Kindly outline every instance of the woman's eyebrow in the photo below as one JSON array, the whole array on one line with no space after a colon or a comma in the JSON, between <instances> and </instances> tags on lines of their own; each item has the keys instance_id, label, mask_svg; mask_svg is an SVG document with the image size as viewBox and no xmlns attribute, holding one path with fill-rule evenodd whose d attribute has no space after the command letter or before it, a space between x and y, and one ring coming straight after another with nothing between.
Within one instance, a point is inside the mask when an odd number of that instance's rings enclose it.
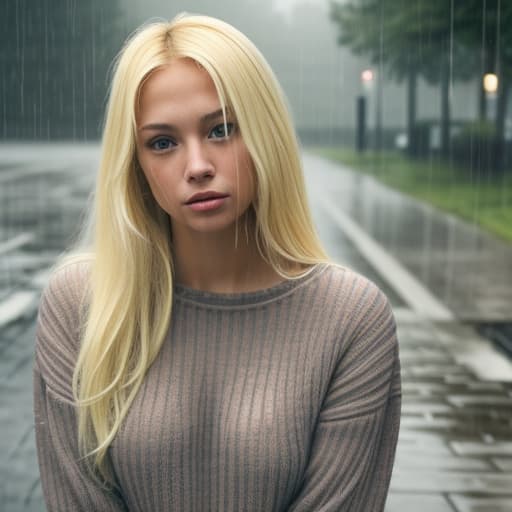
<instances>
[{"instance_id":1,"label":"woman's eyebrow","mask_svg":"<svg viewBox=\"0 0 512 512\"><path fill-rule=\"evenodd\" d=\"M223 115L223 111L222 108L213 112L203 115L200 119L201 123L205 123L209 121L213 120ZM226 108L226 117L228 114L228 112Z\"/></svg>"},{"instance_id":2,"label":"woman's eyebrow","mask_svg":"<svg viewBox=\"0 0 512 512\"><path fill-rule=\"evenodd\" d=\"M140 130L171 130L176 129L175 125L164 123L150 123L140 128ZM223 109L218 109L218 110L205 114L200 117L200 123L203 124L207 123L223 115ZM228 115L228 111L226 108L226 115Z\"/></svg>"}]
</instances>

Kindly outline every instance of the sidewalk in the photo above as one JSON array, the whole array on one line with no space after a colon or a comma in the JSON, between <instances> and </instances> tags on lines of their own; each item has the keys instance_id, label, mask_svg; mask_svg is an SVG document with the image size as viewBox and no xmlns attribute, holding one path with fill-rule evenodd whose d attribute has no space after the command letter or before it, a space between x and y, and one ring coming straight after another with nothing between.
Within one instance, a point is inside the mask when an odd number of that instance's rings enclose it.
<instances>
[{"instance_id":1,"label":"sidewalk","mask_svg":"<svg viewBox=\"0 0 512 512\"><path fill-rule=\"evenodd\" d=\"M472 328L455 319L440 321L430 319L415 309L415 299L402 296L390 289L388 293L396 314L401 352L403 387L403 414L395 467L386 512L512 512L512 363L498 353L491 343L479 337ZM34 446L31 391L31 372L34 337L35 305L34 300L17 319L0 327L0 458L0 508L1 512L44 511ZM334 196L340 209L349 203L348 213L359 211L352 218L359 226L372 225L376 233L375 239L399 259L421 257L423 246L401 250L399 240L410 245L423 230L407 233L399 222L407 222L407 217L401 219L397 209L388 217L381 198L372 207L360 198L370 197L373 184L363 184L346 169L341 172L333 164L308 156L306 160L308 180L312 181L312 206L321 222L321 231L331 254L343 261L352 258L349 264L376 279L382 287L393 285L391 275L381 275L368 265L361 252L365 247L350 247L350 240L320 207L327 195ZM450 283L435 289L451 290L438 298L451 297L450 310L456 310L454 298L464 290L454 283L461 277L455 272ZM19 279L16 290L39 295L44 279ZM448 276L447 268L434 258L431 263L421 260L423 271L411 271L420 280L438 266ZM500 301L506 300L509 284L506 271L501 277L503 294L496 294ZM485 271L496 273L489 287L500 281L501 266L495 265ZM19 248L20 259L30 254L30 247ZM66 192L69 206L77 201L77 197ZM434 226L440 219L430 223L432 239L436 239ZM505 312L509 310L511 302L500 302ZM478 304L476 291L470 298L473 304ZM449 233L447 226L440 228L440 233ZM487 254L485 247L479 247L480 254ZM395 235L384 236L386 229ZM358 187L362 195L354 193Z\"/></svg>"},{"instance_id":2,"label":"sidewalk","mask_svg":"<svg viewBox=\"0 0 512 512\"><path fill-rule=\"evenodd\" d=\"M32 405L32 365L35 335L34 330L37 304L50 268L76 231L77 224L87 199L97 160L98 148L96 144L62 144L28 143L11 144L1 143L0 149L0 424L0 511L5 512L35 512L44 510L35 450Z\"/></svg>"},{"instance_id":3,"label":"sidewalk","mask_svg":"<svg viewBox=\"0 0 512 512\"><path fill-rule=\"evenodd\" d=\"M397 318L401 355L403 387L403 403L401 429L396 460L386 512L512 512L512 383L483 379L465 361L469 349L477 350L480 358L489 360L495 352L490 344L478 337L472 329L455 322L433 323L415 316L398 314Z\"/></svg>"},{"instance_id":4,"label":"sidewalk","mask_svg":"<svg viewBox=\"0 0 512 512\"><path fill-rule=\"evenodd\" d=\"M382 287L392 302L397 321L401 355L403 387L403 403L401 427L396 460L386 512L512 512L512 362L463 320L512 320L512 247L453 217L423 205L347 168L306 153L304 163L315 216L323 240L332 256L373 279ZM350 242L354 248L345 249Z\"/></svg>"},{"instance_id":5,"label":"sidewalk","mask_svg":"<svg viewBox=\"0 0 512 512\"><path fill-rule=\"evenodd\" d=\"M0 453L2 454L0 468L0 511L5 512L37 512L45 510L40 487L34 436L32 405L32 364L34 340L34 326L35 316L31 316L5 327L0 330L0 429L2 433L0 437Z\"/></svg>"},{"instance_id":6,"label":"sidewalk","mask_svg":"<svg viewBox=\"0 0 512 512\"><path fill-rule=\"evenodd\" d=\"M416 200L382 184L370 176L353 171L349 168L309 153L304 153L304 165L309 171L308 187L323 190L322 203L329 199L369 237L380 246L427 289L458 319L464 321L512 321L512 245L488 234L478 227ZM403 292L411 307L419 313L424 313L424 304L422 300L415 304L415 298L406 287ZM400 286L402 279L397 282L390 276L393 286ZM383 268L383 277L387 278L387 269Z\"/></svg>"}]
</instances>

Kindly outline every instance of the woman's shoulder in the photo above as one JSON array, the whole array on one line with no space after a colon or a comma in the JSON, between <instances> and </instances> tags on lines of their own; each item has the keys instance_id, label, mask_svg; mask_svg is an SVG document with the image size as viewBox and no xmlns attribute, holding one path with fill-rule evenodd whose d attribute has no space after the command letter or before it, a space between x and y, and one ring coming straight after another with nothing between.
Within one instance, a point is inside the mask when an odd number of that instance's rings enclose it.
<instances>
[{"instance_id":1,"label":"woman's shoulder","mask_svg":"<svg viewBox=\"0 0 512 512\"><path fill-rule=\"evenodd\" d=\"M60 395L71 399L71 380L79 348L80 335L85 319L84 314L92 259L88 255L69 257L57 265L51 273L47 283L43 290L39 306L36 331L36 339L35 356L36 368L47 382L48 386Z\"/></svg>"},{"instance_id":2,"label":"woman's shoulder","mask_svg":"<svg viewBox=\"0 0 512 512\"><path fill-rule=\"evenodd\" d=\"M390 301L382 289L369 278L348 267L333 263L327 266L320 276L320 280L315 295L316 301L324 304L324 314L341 323L354 334L368 328L374 329L385 325L393 326L395 321Z\"/></svg>"},{"instance_id":3,"label":"woman's shoulder","mask_svg":"<svg viewBox=\"0 0 512 512\"><path fill-rule=\"evenodd\" d=\"M345 300L349 299L349 303L358 308L377 302L377 303L388 304L389 300L383 291L377 284L367 277L352 268L335 263L328 263L321 275L320 283L323 293L330 294L333 300Z\"/></svg>"},{"instance_id":4,"label":"woman's shoulder","mask_svg":"<svg viewBox=\"0 0 512 512\"><path fill-rule=\"evenodd\" d=\"M323 310L326 317L332 321L331 327L341 333L340 338L344 341L340 344L340 348L343 353L349 346L358 347L355 353L368 354L386 353L389 357L389 361L396 361L398 352L397 327L391 303L382 289L369 278L354 270L340 265L332 264L323 273L322 292L329 298L323 302L329 305Z\"/></svg>"},{"instance_id":5,"label":"woman's shoulder","mask_svg":"<svg viewBox=\"0 0 512 512\"><path fill-rule=\"evenodd\" d=\"M79 255L77 256L67 257L57 264L51 272L48 280L42 291L39 310L39 314L44 313L48 309L53 311L56 319L79 315L86 299L89 286L89 279L91 268L92 258L87 255Z\"/></svg>"}]
</instances>

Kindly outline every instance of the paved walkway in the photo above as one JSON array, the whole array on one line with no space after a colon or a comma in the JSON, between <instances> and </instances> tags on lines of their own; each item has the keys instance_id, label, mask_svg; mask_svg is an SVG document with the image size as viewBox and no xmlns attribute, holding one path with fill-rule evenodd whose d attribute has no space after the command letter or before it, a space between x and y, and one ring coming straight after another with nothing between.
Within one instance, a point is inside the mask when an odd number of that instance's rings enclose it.
<instances>
[{"instance_id":1,"label":"paved walkway","mask_svg":"<svg viewBox=\"0 0 512 512\"><path fill-rule=\"evenodd\" d=\"M455 322L433 323L413 315L397 314L401 353L403 388L403 411L396 463L386 512L512 512L512 383L484 379L475 372L473 361L479 357L485 360L493 357L494 351L491 345L477 336L472 329ZM478 357L474 358L470 351L477 351Z\"/></svg>"},{"instance_id":2,"label":"paved walkway","mask_svg":"<svg viewBox=\"0 0 512 512\"><path fill-rule=\"evenodd\" d=\"M349 238L358 246L366 247L368 239L381 248L375 258L373 248L364 257L371 258L374 265L380 265L381 278L389 281L411 308L430 317L440 315L427 309L424 294L417 296L402 272L398 276L387 263L390 257L396 261L458 319L465 321L512 321L512 245L488 234L475 225L442 212L379 183L371 177L353 171L349 168L307 153L304 158L308 179L309 188L318 190L318 205L324 207L334 205L340 218L339 226L350 236L356 230L365 234L366 240L356 235Z\"/></svg>"},{"instance_id":3,"label":"paved walkway","mask_svg":"<svg viewBox=\"0 0 512 512\"><path fill-rule=\"evenodd\" d=\"M403 387L403 409L397 455L386 512L512 512L512 362L462 320L474 316L489 320L497 318L512 320L512 248L472 226L420 204L346 168L306 153L304 160L315 219L322 237L332 257L370 277L384 290L392 302L397 320L401 354ZM472 242L478 247L465 256L466 265L458 266ZM477 271L490 280L479 284L473 274Z\"/></svg>"},{"instance_id":4,"label":"paved walkway","mask_svg":"<svg viewBox=\"0 0 512 512\"><path fill-rule=\"evenodd\" d=\"M388 292L395 309L400 340L404 396L402 423L396 462L386 512L499 512L512 511L512 383L508 381L512 372L510 361L500 355L489 342L479 337L472 328L454 319L441 321L429 319L413 308L406 299L390 287ZM31 301L15 320L0 327L0 454L0 511L5 512L44 511L35 457L31 397L31 372L36 301ZM349 247L350 238L339 232L336 221L325 210L317 209L323 196L314 195L312 199L315 214L322 223L322 231L331 252L335 257L368 274L384 287L390 286L387 276L379 276L375 268L364 259L364 245ZM9 293L22 291L38 295L45 279L40 267L34 278L17 280L17 288ZM333 190L343 190L343 179L333 183L331 171L308 167L308 176L314 171L315 181L322 182L325 177ZM19 257L30 256L30 246L17 248Z\"/></svg>"}]
</instances>

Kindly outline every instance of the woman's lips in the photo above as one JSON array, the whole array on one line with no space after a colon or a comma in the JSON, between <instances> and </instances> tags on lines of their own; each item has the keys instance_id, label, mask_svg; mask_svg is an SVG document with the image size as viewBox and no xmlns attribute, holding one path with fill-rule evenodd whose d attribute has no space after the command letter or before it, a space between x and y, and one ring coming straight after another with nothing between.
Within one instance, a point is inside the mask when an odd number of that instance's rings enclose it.
<instances>
[{"instance_id":1,"label":"woman's lips","mask_svg":"<svg viewBox=\"0 0 512 512\"><path fill-rule=\"evenodd\" d=\"M200 212L205 211L209 211L217 209L221 207L225 202L228 196L210 196L203 199L193 199L185 204L194 211L198 211Z\"/></svg>"}]
</instances>

